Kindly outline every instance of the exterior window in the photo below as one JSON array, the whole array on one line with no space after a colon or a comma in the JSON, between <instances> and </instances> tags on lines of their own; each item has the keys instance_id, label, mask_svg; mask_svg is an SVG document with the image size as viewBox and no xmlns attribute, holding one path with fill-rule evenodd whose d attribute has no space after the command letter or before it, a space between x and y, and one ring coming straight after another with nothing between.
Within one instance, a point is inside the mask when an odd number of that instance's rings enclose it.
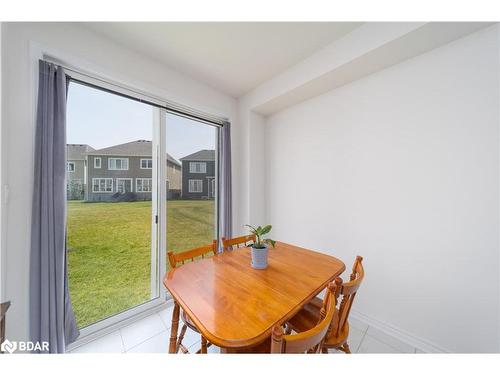
<instances>
[{"instance_id":1,"label":"exterior window","mask_svg":"<svg viewBox=\"0 0 500 375\"><path fill-rule=\"evenodd\" d=\"M128 158L109 158L108 161L108 169L111 170L128 170Z\"/></svg>"},{"instance_id":2,"label":"exterior window","mask_svg":"<svg viewBox=\"0 0 500 375\"><path fill-rule=\"evenodd\" d=\"M136 181L136 192L152 192L152 179L150 178L137 178Z\"/></svg>"},{"instance_id":3,"label":"exterior window","mask_svg":"<svg viewBox=\"0 0 500 375\"><path fill-rule=\"evenodd\" d=\"M113 179L111 178L93 178L92 181L92 192L103 193L112 193L113 191Z\"/></svg>"},{"instance_id":4,"label":"exterior window","mask_svg":"<svg viewBox=\"0 0 500 375\"><path fill-rule=\"evenodd\" d=\"M202 193L203 191L203 184L202 180L198 180L190 179L189 182L189 192L192 193Z\"/></svg>"},{"instance_id":5,"label":"exterior window","mask_svg":"<svg viewBox=\"0 0 500 375\"><path fill-rule=\"evenodd\" d=\"M132 178L117 178L116 181L116 192L123 194L125 193L132 192L132 188L133 180Z\"/></svg>"},{"instance_id":6,"label":"exterior window","mask_svg":"<svg viewBox=\"0 0 500 375\"><path fill-rule=\"evenodd\" d=\"M191 162L190 161L189 166L190 173L206 173L206 162Z\"/></svg>"},{"instance_id":7,"label":"exterior window","mask_svg":"<svg viewBox=\"0 0 500 375\"><path fill-rule=\"evenodd\" d=\"M66 167L67 172L74 172L75 170L75 163L73 162L67 162Z\"/></svg>"},{"instance_id":8,"label":"exterior window","mask_svg":"<svg viewBox=\"0 0 500 375\"><path fill-rule=\"evenodd\" d=\"M140 168L143 169L152 169L152 159L140 159Z\"/></svg>"},{"instance_id":9,"label":"exterior window","mask_svg":"<svg viewBox=\"0 0 500 375\"><path fill-rule=\"evenodd\" d=\"M100 169L101 167L101 157L95 157L94 160L94 168L96 169Z\"/></svg>"}]
</instances>

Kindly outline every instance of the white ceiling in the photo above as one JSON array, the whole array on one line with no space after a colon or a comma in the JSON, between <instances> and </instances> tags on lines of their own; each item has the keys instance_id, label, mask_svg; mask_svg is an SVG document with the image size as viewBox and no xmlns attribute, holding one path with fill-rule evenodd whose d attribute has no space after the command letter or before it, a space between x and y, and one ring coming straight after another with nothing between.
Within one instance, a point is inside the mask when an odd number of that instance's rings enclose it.
<instances>
[{"instance_id":1,"label":"white ceiling","mask_svg":"<svg viewBox=\"0 0 500 375\"><path fill-rule=\"evenodd\" d=\"M323 23L280 22L264 23L139 23L122 22L115 23L83 23L85 27L126 47L147 56L235 97L241 96L282 71L300 61L361 25L360 23L327 22Z\"/></svg>"}]
</instances>

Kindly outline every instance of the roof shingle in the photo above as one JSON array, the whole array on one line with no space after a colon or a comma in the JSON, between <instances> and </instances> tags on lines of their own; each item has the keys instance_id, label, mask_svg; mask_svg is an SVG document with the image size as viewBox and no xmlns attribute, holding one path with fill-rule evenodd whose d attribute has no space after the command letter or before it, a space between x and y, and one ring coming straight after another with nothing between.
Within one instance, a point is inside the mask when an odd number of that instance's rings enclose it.
<instances>
[{"instance_id":1,"label":"roof shingle","mask_svg":"<svg viewBox=\"0 0 500 375\"><path fill-rule=\"evenodd\" d=\"M95 150L90 146L86 144L67 144L67 160L85 160L85 155L89 152L91 152Z\"/></svg>"},{"instance_id":2,"label":"roof shingle","mask_svg":"<svg viewBox=\"0 0 500 375\"><path fill-rule=\"evenodd\" d=\"M215 161L215 150L200 150L200 151L193 153L182 158L179 159L182 161Z\"/></svg>"},{"instance_id":3,"label":"roof shingle","mask_svg":"<svg viewBox=\"0 0 500 375\"><path fill-rule=\"evenodd\" d=\"M138 140L113 146L88 152L87 155L100 155L119 156L123 156L152 157L152 142L147 140ZM180 163L170 155L167 152L167 160L175 164L180 166Z\"/></svg>"}]
</instances>

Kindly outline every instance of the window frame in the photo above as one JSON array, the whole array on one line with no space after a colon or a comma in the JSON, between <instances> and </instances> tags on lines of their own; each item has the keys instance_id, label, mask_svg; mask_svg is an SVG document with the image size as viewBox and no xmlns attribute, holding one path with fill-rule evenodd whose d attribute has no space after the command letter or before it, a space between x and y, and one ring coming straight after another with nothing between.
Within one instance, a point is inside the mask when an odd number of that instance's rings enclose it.
<instances>
[{"instance_id":1,"label":"window frame","mask_svg":"<svg viewBox=\"0 0 500 375\"><path fill-rule=\"evenodd\" d=\"M153 191L153 183L152 178L136 178L135 181L135 192L138 193L152 193ZM138 183L140 181L145 181L143 180L147 180L149 181L150 189L151 190L145 191L142 190L144 185L143 184L142 182L141 186L141 190L139 190Z\"/></svg>"},{"instance_id":2,"label":"window frame","mask_svg":"<svg viewBox=\"0 0 500 375\"><path fill-rule=\"evenodd\" d=\"M119 181L131 181L131 191L129 192L134 192L134 187L133 178L126 178L118 177L120 178L116 178L116 192L119 193L118 189L119 183ZM121 194L123 194L122 192Z\"/></svg>"},{"instance_id":3,"label":"window frame","mask_svg":"<svg viewBox=\"0 0 500 375\"><path fill-rule=\"evenodd\" d=\"M94 157L94 169L101 169L102 167L102 158L100 157ZM97 166L97 161L99 161L99 166Z\"/></svg>"},{"instance_id":4,"label":"window frame","mask_svg":"<svg viewBox=\"0 0 500 375\"><path fill-rule=\"evenodd\" d=\"M149 170L151 170L153 167L153 162L152 158L141 158L140 161L140 169ZM143 161L149 162L151 163L151 167L143 167L142 162L143 164Z\"/></svg>"},{"instance_id":5,"label":"window frame","mask_svg":"<svg viewBox=\"0 0 500 375\"><path fill-rule=\"evenodd\" d=\"M203 193L203 180L201 179L188 179L188 192L191 193ZM201 184L201 190L199 191L193 191L191 188L191 183L198 182Z\"/></svg>"},{"instance_id":6,"label":"window frame","mask_svg":"<svg viewBox=\"0 0 500 375\"><path fill-rule=\"evenodd\" d=\"M114 183L113 178L105 177L95 177L93 178L92 179L92 193L101 193L110 194L114 193ZM111 191L101 191L100 188L100 181L98 185L99 187L99 191L97 191L94 189L95 185L95 180L103 180L107 181L110 180L111 182ZM106 183L105 181L105 185L106 187Z\"/></svg>"},{"instance_id":7,"label":"window frame","mask_svg":"<svg viewBox=\"0 0 500 375\"><path fill-rule=\"evenodd\" d=\"M76 165L75 162L71 162L67 161L66 164L66 172L70 173L74 173L76 169ZM73 169L71 170L68 169L69 165L72 165L73 167Z\"/></svg>"},{"instance_id":8,"label":"window frame","mask_svg":"<svg viewBox=\"0 0 500 375\"><path fill-rule=\"evenodd\" d=\"M207 162L205 161L190 161L189 164L189 173L196 174L206 174L207 172ZM197 171L196 168L192 168L197 165L199 166L203 166L205 168L201 168L200 167L200 171ZM205 170L203 171L202 169L203 169Z\"/></svg>"},{"instance_id":9,"label":"window frame","mask_svg":"<svg viewBox=\"0 0 500 375\"><path fill-rule=\"evenodd\" d=\"M108 157L108 170L119 171L128 171L130 166L129 163L129 158L125 157ZM126 168L116 168L116 162L116 161L120 160L123 166L123 161L126 161ZM114 168L111 168L111 162L114 161L115 163L113 164L115 164Z\"/></svg>"}]
</instances>

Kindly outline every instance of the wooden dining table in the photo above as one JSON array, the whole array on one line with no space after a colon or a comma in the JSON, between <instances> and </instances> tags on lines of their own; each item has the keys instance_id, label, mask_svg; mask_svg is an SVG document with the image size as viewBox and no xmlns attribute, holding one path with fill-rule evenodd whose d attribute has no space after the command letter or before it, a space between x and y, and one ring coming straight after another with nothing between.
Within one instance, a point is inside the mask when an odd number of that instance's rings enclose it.
<instances>
[{"instance_id":1,"label":"wooden dining table","mask_svg":"<svg viewBox=\"0 0 500 375\"><path fill-rule=\"evenodd\" d=\"M168 272L164 278L164 284L174 299L169 353L175 353L178 327L179 312L182 308L205 339L221 348L223 352L245 348L261 343L269 337L273 326L285 323L332 281L346 269L344 263L335 257L282 242L277 242L275 248L269 247L269 265L267 269L257 270L251 267L251 248L241 248L221 253L214 256L185 264Z\"/></svg>"}]
</instances>

